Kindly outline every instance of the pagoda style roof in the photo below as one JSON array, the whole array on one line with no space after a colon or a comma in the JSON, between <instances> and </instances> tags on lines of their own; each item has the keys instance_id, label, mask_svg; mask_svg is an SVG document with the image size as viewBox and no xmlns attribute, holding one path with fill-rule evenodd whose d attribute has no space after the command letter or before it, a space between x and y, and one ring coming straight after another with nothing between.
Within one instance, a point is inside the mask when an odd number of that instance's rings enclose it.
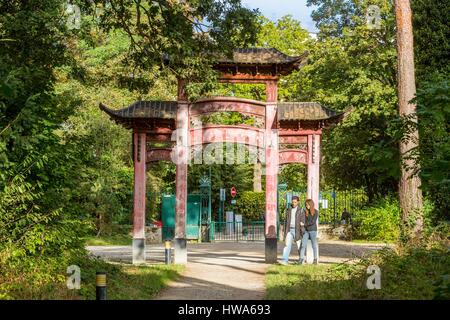
<instances>
[{"instance_id":1,"label":"pagoda style roof","mask_svg":"<svg viewBox=\"0 0 450 320\"><path fill-rule=\"evenodd\" d=\"M323 106L319 103L315 102L278 102L278 121L283 121L314 120L325 120L342 117L345 113L339 113L335 111Z\"/></svg>"},{"instance_id":2,"label":"pagoda style roof","mask_svg":"<svg viewBox=\"0 0 450 320\"><path fill-rule=\"evenodd\" d=\"M110 108L100 102L100 109L106 113L117 123L129 128L133 127L134 123L138 122L142 122L149 119L172 120L176 120L177 101L138 101L123 109L115 110ZM278 121L307 121L311 122L322 121L326 123L335 123L342 119L346 112L338 113L316 102L278 102L278 110L277 115ZM210 101L220 103L224 101L232 100L231 102L239 103L243 101L249 103L264 104L264 102L245 99L226 97L218 97L221 99L201 99L196 102L201 103Z\"/></svg>"},{"instance_id":3,"label":"pagoda style roof","mask_svg":"<svg viewBox=\"0 0 450 320\"><path fill-rule=\"evenodd\" d=\"M99 106L100 109L109 115L112 120L130 130L138 124L142 124L151 119L156 119L160 121L165 120L172 122L176 117L177 101L137 101L129 106L121 109L115 110L110 108L101 102Z\"/></svg>"},{"instance_id":4,"label":"pagoda style roof","mask_svg":"<svg viewBox=\"0 0 450 320\"><path fill-rule=\"evenodd\" d=\"M150 118L171 119L175 119L176 115L177 105L177 101L137 101L129 106L122 109L116 110L112 109L101 103L100 104L100 109L106 112L110 116L114 118L127 119L134 119L139 118L143 119Z\"/></svg>"},{"instance_id":5,"label":"pagoda style roof","mask_svg":"<svg viewBox=\"0 0 450 320\"><path fill-rule=\"evenodd\" d=\"M281 64L289 64L302 62L303 59L306 58L306 53L300 56L289 56L285 54L274 48L241 48L233 50L233 58L221 57L217 60L217 63L224 64L256 64L260 65Z\"/></svg>"},{"instance_id":6,"label":"pagoda style roof","mask_svg":"<svg viewBox=\"0 0 450 320\"><path fill-rule=\"evenodd\" d=\"M299 56L289 56L274 48L241 48L233 50L232 57L219 56L213 68L223 72L230 73L242 72L255 74L256 73L269 73L273 75L286 75L295 70L297 70L306 63L308 52L306 52Z\"/></svg>"},{"instance_id":7,"label":"pagoda style roof","mask_svg":"<svg viewBox=\"0 0 450 320\"><path fill-rule=\"evenodd\" d=\"M290 56L285 54L274 48L238 48L233 50L231 56L229 57L221 53L215 54L215 61L213 68L225 74L241 74L273 76L286 75L295 70L297 70L307 62L308 51L306 51L302 54L297 56ZM170 63L170 56L166 54L163 54L163 61L166 63Z\"/></svg>"}]
</instances>

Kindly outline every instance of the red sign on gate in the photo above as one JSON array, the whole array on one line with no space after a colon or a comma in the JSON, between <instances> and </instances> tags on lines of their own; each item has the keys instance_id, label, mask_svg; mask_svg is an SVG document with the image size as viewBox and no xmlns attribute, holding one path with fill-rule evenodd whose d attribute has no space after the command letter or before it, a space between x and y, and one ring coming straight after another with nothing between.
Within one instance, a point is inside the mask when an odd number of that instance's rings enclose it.
<instances>
[{"instance_id":1,"label":"red sign on gate","mask_svg":"<svg viewBox=\"0 0 450 320\"><path fill-rule=\"evenodd\" d=\"M231 197L235 198L234 197L236 196L237 192L236 193L236 188L234 186L231 188L231 192L229 193L231 193Z\"/></svg>"}]
</instances>

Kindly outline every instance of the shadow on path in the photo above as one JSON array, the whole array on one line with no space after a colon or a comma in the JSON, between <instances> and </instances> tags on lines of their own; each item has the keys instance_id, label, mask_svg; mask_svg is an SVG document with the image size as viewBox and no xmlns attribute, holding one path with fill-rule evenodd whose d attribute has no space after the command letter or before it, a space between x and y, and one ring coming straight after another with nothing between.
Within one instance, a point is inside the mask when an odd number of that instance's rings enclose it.
<instances>
[{"instance_id":1,"label":"shadow on path","mask_svg":"<svg viewBox=\"0 0 450 320\"><path fill-rule=\"evenodd\" d=\"M176 281L172 281L156 298L163 300L183 300L202 299L218 300L231 299L235 300L244 299L254 300L263 299L265 295L265 276L269 265L265 263L264 242L217 242L212 243L188 244L188 263L184 272ZM382 244L358 244L341 241L319 241L319 247L320 263L326 264L355 261L373 251L386 246ZM93 254L107 260L125 263L131 263L131 246L94 246L86 248ZM146 246L147 264L164 264L164 244ZM294 261L298 260L298 249L294 245L290 257ZM281 259L284 243L278 242L278 257Z\"/></svg>"}]
</instances>

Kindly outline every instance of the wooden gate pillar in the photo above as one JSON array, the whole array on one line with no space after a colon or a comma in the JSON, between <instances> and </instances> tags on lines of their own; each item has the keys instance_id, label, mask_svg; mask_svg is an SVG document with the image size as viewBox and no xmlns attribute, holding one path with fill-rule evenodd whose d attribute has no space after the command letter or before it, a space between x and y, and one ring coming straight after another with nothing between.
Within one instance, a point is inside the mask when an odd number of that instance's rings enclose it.
<instances>
[{"instance_id":1,"label":"wooden gate pillar","mask_svg":"<svg viewBox=\"0 0 450 320\"><path fill-rule=\"evenodd\" d=\"M186 224L187 196L187 177L189 153L189 107L185 90L185 84L183 81L179 81L178 86L178 103L176 117L176 139L177 139L175 148L176 156L176 205L174 250L174 262L177 264L187 264L187 258Z\"/></svg>"},{"instance_id":2,"label":"wooden gate pillar","mask_svg":"<svg viewBox=\"0 0 450 320\"><path fill-rule=\"evenodd\" d=\"M320 154L321 134L313 134L308 136L308 154L307 193L307 197L313 200L316 209L319 210L319 202L320 180ZM307 256L311 263L312 261L313 253L312 246L310 242L308 242L307 249ZM319 215L319 219L316 221L318 230L317 237L320 238L319 224L320 214ZM317 249L319 257L319 246Z\"/></svg>"},{"instance_id":3,"label":"wooden gate pillar","mask_svg":"<svg viewBox=\"0 0 450 320\"><path fill-rule=\"evenodd\" d=\"M136 264L145 263L145 219L146 197L146 133L139 132L136 128L133 133L134 149L134 181L133 214L133 234L132 257L132 263Z\"/></svg>"},{"instance_id":4,"label":"wooden gate pillar","mask_svg":"<svg viewBox=\"0 0 450 320\"><path fill-rule=\"evenodd\" d=\"M307 197L313 200L317 210L319 207L319 194L320 172L320 154L321 134L309 134L308 137L308 153L307 189Z\"/></svg>"},{"instance_id":5,"label":"wooden gate pillar","mask_svg":"<svg viewBox=\"0 0 450 320\"><path fill-rule=\"evenodd\" d=\"M279 158L278 149L277 116L277 81L270 81L266 83L266 108L265 127L266 131L265 138L266 187L266 204L265 227L265 259L266 263L276 263L277 259L277 185L278 163Z\"/></svg>"}]
</instances>

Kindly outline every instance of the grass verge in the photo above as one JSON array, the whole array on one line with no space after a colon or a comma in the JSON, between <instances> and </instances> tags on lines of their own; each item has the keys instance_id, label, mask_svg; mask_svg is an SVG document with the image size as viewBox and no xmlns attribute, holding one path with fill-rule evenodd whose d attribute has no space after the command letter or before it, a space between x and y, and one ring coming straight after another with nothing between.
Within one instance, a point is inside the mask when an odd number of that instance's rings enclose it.
<instances>
[{"instance_id":1,"label":"grass verge","mask_svg":"<svg viewBox=\"0 0 450 320\"><path fill-rule=\"evenodd\" d=\"M283 266L275 265L270 267L266 276L266 299L298 300L321 299L450 299L450 257L448 247L442 246L429 248L416 246L393 249L386 248L374 253L369 257L356 264L302 265ZM371 265L378 265L381 271L381 289L369 290L366 286L368 276L367 267Z\"/></svg>"},{"instance_id":2,"label":"grass verge","mask_svg":"<svg viewBox=\"0 0 450 320\"><path fill-rule=\"evenodd\" d=\"M151 299L167 285L169 281L177 278L183 270L183 265L170 265L136 266L112 264L96 258L89 257L83 249L78 252L56 257L29 257L21 260L9 259L0 264L0 299L16 299L37 300L41 299L74 300L95 299L95 280L96 272L102 271L107 273L107 295L109 300L120 299ZM81 281L79 290L69 290L66 285L67 277L67 268L70 264L80 266Z\"/></svg>"},{"instance_id":3,"label":"grass verge","mask_svg":"<svg viewBox=\"0 0 450 320\"><path fill-rule=\"evenodd\" d=\"M362 244L375 244L390 245L394 245L397 243L394 241L386 241L372 240L356 239L352 239L351 243Z\"/></svg>"},{"instance_id":4,"label":"grass verge","mask_svg":"<svg viewBox=\"0 0 450 320\"><path fill-rule=\"evenodd\" d=\"M128 225L121 225L113 224L110 229L108 233L102 234L99 236L91 235L85 238L84 237L85 245L90 246L94 246L123 245L131 245L132 241L132 236L131 234L132 226Z\"/></svg>"},{"instance_id":5,"label":"grass verge","mask_svg":"<svg viewBox=\"0 0 450 320\"><path fill-rule=\"evenodd\" d=\"M115 234L117 235L113 235L107 236L108 235L103 236L95 237L97 236L92 236L85 238L85 244L88 246L103 246L116 245L120 246L131 245L132 241L132 237L127 234Z\"/></svg>"}]
</instances>

